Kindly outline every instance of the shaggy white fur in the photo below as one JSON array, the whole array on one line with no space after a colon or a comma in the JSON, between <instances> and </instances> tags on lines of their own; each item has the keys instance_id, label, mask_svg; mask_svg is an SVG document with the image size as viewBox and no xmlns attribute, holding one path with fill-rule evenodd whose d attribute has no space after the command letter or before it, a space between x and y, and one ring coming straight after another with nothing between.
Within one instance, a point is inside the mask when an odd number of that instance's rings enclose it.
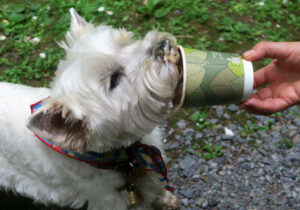
<instances>
[{"instance_id":1,"label":"shaggy white fur","mask_svg":"<svg viewBox=\"0 0 300 210\"><path fill-rule=\"evenodd\" d=\"M145 143L157 146L162 150L160 130L156 127L164 120L168 102L172 99L179 77L176 63L179 57L176 47L176 40L172 35L153 31L148 33L143 40L135 41L132 33L122 29L116 29L102 25L95 27L77 14L75 10L71 8L71 27L66 36L66 43L60 43L66 51L66 59L61 61L50 89L44 88L36 88L20 85L5 83L0 83L0 187L12 190L46 204L51 203L79 208L88 200L90 209L116 209L120 210L129 208L126 190L118 190L125 184L124 178L118 171L97 169L89 165L67 157L53 151L38 140L34 135L32 131L63 148L75 151L88 151L104 152L129 145L141 139ZM144 198L144 202L133 208L138 209L151 209L154 204L159 208L168 207L177 208L176 197L166 191L156 177L150 172L136 181L137 186ZM49 96L44 106L34 114L30 115L30 105Z\"/></svg>"}]
</instances>

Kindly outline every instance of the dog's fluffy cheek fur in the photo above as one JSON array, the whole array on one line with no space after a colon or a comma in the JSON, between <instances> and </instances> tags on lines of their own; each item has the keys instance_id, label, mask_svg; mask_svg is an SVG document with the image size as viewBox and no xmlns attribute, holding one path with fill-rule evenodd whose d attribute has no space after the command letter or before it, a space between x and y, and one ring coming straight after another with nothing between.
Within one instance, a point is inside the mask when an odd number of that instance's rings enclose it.
<instances>
[{"instance_id":1,"label":"dog's fluffy cheek fur","mask_svg":"<svg viewBox=\"0 0 300 210\"><path fill-rule=\"evenodd\" d=\"M78 152L86 150L91 134L89 126L86 119L77 119L71 111L58 102L55 102L49 106L44 110L42 110L36 113L31 117L29 119L27 123L27 127L40 136L60 146L65 149Z\"/></svg>"}]
</instances>

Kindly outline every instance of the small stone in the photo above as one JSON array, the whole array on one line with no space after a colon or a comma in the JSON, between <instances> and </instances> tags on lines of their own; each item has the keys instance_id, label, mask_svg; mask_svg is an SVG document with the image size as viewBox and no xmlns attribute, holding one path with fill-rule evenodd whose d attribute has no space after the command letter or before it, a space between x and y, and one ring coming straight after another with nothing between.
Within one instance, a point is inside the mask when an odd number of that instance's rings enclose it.
<instances>
[{"instance_id":1,"label":"small stone","mask_svg":"<svg viewBox=\"0 0 300 210\"><path fill-rule=\"evenodd\" d=\"M292 197L295 199L297 199L298 196L296 191L292 191Z\"/></svg>"},{"instance_id":2,"label":"small stone","mask_svg":"<svg viewBox=\"0 0 300 210\"><path fill-rule=\"evenodd\" d=\"M287 137L290 138L294 137L298 132L295 130L291 130L287 132Z\"/></svg>"},{"instance_id":3,"label":"small stone","mask_svg":"<svg viewBox=\"0 0 300 210\"><path fill-rule=\"evenodd\" d=\"M181 140L183 139L181 135L176 134L175 137L176 138L174 139Z\"/></svg>"},{"instance_id":4,"label":"small stone","mask_svg":"<svg viewBox=\"0 0 300 210\"><path fill-rule=\"evenodd\" d=\"M225 191L220 192L220 195L224 196L222 197L227 197L228 196L228 192L224 190Z\"/></svg>"},{"instance_id":5,"label":"small stone","mask_svg":"<svg viewBox=\"0 0 300 210\"><path fill-rule=\"evenodd\" d=\"M169 149L174 149L178 147L179 145L180 144L176 142L172 144L169 146Z\"/></svg>"},{"instance_id":6,"label":"small stone","mask_svg":"<svg viewBox=\"0 0 300 210\"><path fill-rule=\"evenodd\" d=\"M218 157L214 160L219 164L223 164L224 160L225 162L225 157Z\"/></svg>"},{"instance_id":7,"label":"small stone","mask_svg":"<svg viewBox=\"0 0 300 210\"><path fill-rule=\"evenodd\" d=\"M180 168L184 170L184 169L189 168L190 168L194 165L195 161L196 160L191 159L193 158L187 157L186 158L180 161L179 164Z\"/></svg>"},{"instance_id":8,"label":"small stone","mask_svg":"<svg viewBox=\"0 0 300 210\"><path fill-rule=\"evenodd\" d=\"M202 207L205 200L205 198L201 197L197 199L197 203L196 204L200 207Z\"/></svg>"},{"instance_id":9,"label":"small stone","mask_svg":"<svg viewBox=\"0 0 300 210\"><path fill-rule=\"evenodd\" d=\"M298 153L296 153L288 155L287 158L288 159L291 161L300 161L300 152Z\"/></svg>"},{"instance_id":10,"label":"small stone","mask_svg":"<svg viewBox=\"0 0 300 210\"><path fill-rule=\"evenodd\" d=\"M194 179L199 179L200 178L200 174L195 174L191 177Z\"/></svg>"},{"instance_id":11,"label":"small stone","mask_svg":"<svg viewBox=\"0 0 300 210\"><path fill-rule=\"evenodd\" d=\"M231 118L229 114L225 113L224 116L225 119L230 120Z\"/></svg>"},{"instance_id":12,"label":"small stone","mask_svg":"<svg viewBox=\"0 0 300 210\"><path fill-rule=\"evenodd\" d=\"M268 159L264 158L262 162L266 165L271 165L271 161Z\"/></svg>"},{"instance_id":13,"label":"small stone","mask_svg":"<svg viewBox=\"0 0 300 210\"><path fill-rule=\"evenodd\" d=\"M241 144L243 144L247 142L247 139L242 138L238 138L237 141Z\"/></svg>"},{"instance_id":14,"label":"small stone","mask_svg":"<svg viewBox=\"0 0 300 210\"><path fill-rule=\"evenodd\" d=\"M266 157L268 154L265 150L261 149L259 149L258 152L262 155Z\"/></svg>"},{"instance_id":15,"label":"small stone","mask_svg":"<svg viewBox=\"0 0 300 210\"><path fill-rule=\"evenodd\" d=\"M235 137L234 136L223 134L221 137L222 140L231 140Z\"/></svg>"},{"instance_id":16,"label":"small stone","mask_svg":"<svg viewBox=\"0 0 300 210\"><path fill-rule=\"evenodd\" d=\"M260 146L262 143L262 141L258 139L256 139L255 142L256 145Z\"/></svg>"},{"instance_id":17,"label":"small stone","mask_svg":"<svg viewBox=\"0 0 300 210\"><path fill-rule=\"evenodd\" d=\"M228 109L233 112L235 112L239 110L238 106L237 106L233 104L232 104L228 106Z\"/></svg>"},{"instance_id":18,"label":"small stone","mask_svg":"<svg viewBox=\"0 0 300 210\"><path fill-rule=\"evenodd\" d=\"M221 106L216 106L215 108L216 110L216 114L218 118L221 118L223 114L223 107Z\"/></svg>"},{"instance_id":19,"label":"small stone","mask_svg":"<svg viewBox=\"0 0 300 210\"><path fill-rule=\"evenodd\" d=\"M202 205L202 207L206 208L208 205L208 200L205 199L205 200Z\"/></svg>"},{"instance_id":20,"label":"small stone","mask_svg":"<svg viewBox=\"0 0 300 210\"><path fill-rule=\"evenodd\" d=\"M219 171L218 174L222 176L224 176L226 173L223 171Z\"/></svg>"},{"instance_id":21,"label":"small stone","mask_svg":"<svg viewBox=\"0 0 300 210\"><path fill-rule=\"evenodd\" d=\"M179 120L176 124L178 128L182 129L186 128L186 121L184 120Z\"/></svg>"},{"instance_id":22,"label":"small stone","mask_svg":"<svg viewBox=\"0 0 300 210\"><path fill-rule=\"evenodd\" d=\"M197 139L201 139L203 135L202 133L196 133L195 138Z\"/></svg>"},{"instance_id":23,"label":"small stone","mask_svg":"<svg viewBox=\"0 0 300 210\"><path fill-rule=\"evenodd\" d=\"M225 135L230 136L234 136L234 132L230 129L226 127L224 129Z\"/></svg>"},{"instance_id":24,"label":"small stone","mask_svg":"<svg viewBox=\"0 0 300 210\"><path fill-rule=\"evenodd\" d=\"M273 179L268 175L266 175L266 180L271 184L273 184Z\"/></svg>"},{"instance_id":25,"label":"small stone","mask_svg":"<svg viewBox=\"0 0 300 210\"><path fill-rule=\"evenodd\" d=\"M238 164L239 163L241 163L246 161L244 158L240 157L237 159Z\"/></svg>"},{"instance_id":26,"label":"small stone","mask_svg":"<svg viewBox=\"0 0 300 210\"><path fill-rule=\"evenodd\" d=\"M184 138L185 142L183 143L187 144L191 144L191 142L193 138L191 136L187 136Z\"/></svg>"},{"instance_id":27,"label":"small stone","mask_svg":"<svg viewBox=\"0 0 300 210\"><path fill-rule=\"evenodd\" d=\"M216 207L219 203L219 201L215 199L211 198L208 200L208 207Z\"/></svg>"},{"instance_id":28,"label":"small stone","mask_svg":"<svg viewBox=\"0 0 300 210\"><path fill-rule=\"evenodd\" d=\"M174 133L174 129L172 128L171 127L168 133L168 136L172 135Z\"/></svg>"},{"instance_id":29,"label":"small stone","mask_svg":"<svg viewBox=\"0 0 300 210\"><path fill-rule=\"evenodd\" d=\"M288 198L287 201L288 206L292 208L292 206L293 208L295 204L292 198Z\"/></svg>"},{"instance_id":30,"label":"small stone","mask_svg":"<svg viewBox=\"0 0 300 210\"><path fill-rule=\"evenodd\" d=\"M208 170L208 166L206 165L201 165L200 168L200 172L202 173L206 173Z\"/></svg>"},{"instance_id":31,"label":"small stone","mask_svg":"<svg viewBox=\"0 0 300 210\"><path fill-rule=\"evenodd\" d=\"M163 149L165 150L169 150L170 149L170 145L166 143L163 145Z\"/></svg>"},{"instance_id":32,"label":"small stone","mask_svg":"<svg viewBox=\"0 0 300 210\"><path fill-rule=\"evenodd\" d=\"M241 184L239 185L239 189L244 192L246 192L250 191L250 189L248 183L244 183L246 184Z\"/></svg>"},{"instance_id":33,"label":"small stone","mask_svg":"<svg viewBox=\"0 0 300 210\"><path fill-rule=\"evenodd\" d=\"M193 193L192 190L188 189L186 190L180 190L180 194L184 195L186 198L192 198Z\"/></svg>"},{"instance_id":34,"label":"small stone","mask_svg":"<svg viewBox=\"0 0 300 210\"><path fill-rule=\"evenodd\" d=\"M195 131L193 129L189 128L188 128L184 130L183 135L185 136L189 136L193 135Z\"/></svg>"},{"instance_id":35,"label":"small stone","mask_svg":"<svg viewBox=\"0 0 300 210\"><path fill-rule=\"evenodd\" d=\"M215 162L211 162L209 165L209 169L214 169L218 168L218 164Z\"/></svg>"},{"instance_id":36,"label":"small stone","mask_svg":"<svg viewBox=\"0 0 300 210\"><path fill-rule=\"evenodd\" d=\"M183 174L184 176L189 178L193 176L195 172L195 169L193 168L185 168Z\"/></svg>"},{"instance_id":37,"label":"small stone","mask_svg":"<svg viewBox=\"0 0 300 210\"><path fill-rule=\"evenodd\" d=\"M251 167L249 163L242 163L241 168L245 170L250 171L251 169Z\"/></svg>"},{"instance_id":38,"label":"small stone","mask_svg":"<svg viewBox=\"0 0 300 210\"><path fill-rule=\"evenodd\" d=\"M300 135L298 134L296 134L292 139L292 143L295 144L300 144Z\"/></svg>"},{"instance_id":39,"label":"small stone","mask_svg":"<svg viewBox=\"0 0 300 210\"><path fill-rule=\"evenodd\" d=\"M291 162L290 160L286 158L286 159L283 160L282 163L284 166L290 168L292 163Z\"/></svg>"},{"instance_id":40,"label":"small stone","mask_svg":"<svg viewBox=\"0 0 300 210\"><path fill-rule=\"evenodd\" d=\"M293 162L295 167L299 167L300 165L300 160L296 160Z\"/></svg>"},{"instance_id":41,"label":"small stone","mask_svg":"<svg viewBox=\"0 0 300 210\"><path fill-rule=\"evenodd\" d=\"M210 119L210 122L213 124L217 124L219 121L219 119Z\"/></svg>"},{"instance_id":42,"label":"small stone","mask_svg":"<svg viewBox=\"0 0 300 210\"><path fill-rule=\"evenodd\" d=\"M189 204L189 200L186 198L182 199L181 198L181 202L185 205L183 206L188 206Z\"/></svg>"},{"instance_id":43,"label":"small stone","mask_svg":"<svg viewBox=\"0 0 300 210\"><path fill-rule=\"evenodd\" d=\"M271 128L272 131L274 132L280 129L281 127L277 125L273 125Z\"/></svg>"},{"instance_id":44,"label":"small stone","mask_svg":"<svg viewBox=\"0 0 300 210\"><path fill-rule=\"evenodd\" d=\"M232 207L233 210L237 210L240 209L240 205L236 203L236 205L235 203Z\"/></svg>"}]
</instances>

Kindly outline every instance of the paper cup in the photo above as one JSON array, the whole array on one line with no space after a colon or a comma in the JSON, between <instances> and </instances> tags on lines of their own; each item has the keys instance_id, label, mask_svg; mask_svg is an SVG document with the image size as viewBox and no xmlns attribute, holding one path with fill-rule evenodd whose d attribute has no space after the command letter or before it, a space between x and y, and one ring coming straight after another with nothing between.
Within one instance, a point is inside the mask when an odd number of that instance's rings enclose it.
<instances>
[{"instance_id":1,"label":"paper cup","mask_svg":"<svg viewBox=\"0 0 300 210\"><path fill-rule=\"evenodd\" d=\"M252 94L254 77L252 63L241 58L238 54L209 51L202 51L194 49L185 49L179 46L179 50L181 55L181 61L180 68L182 72L182 82L179 88L177 88L177 96L174 98L173 103L177 108L215 105L233 103L245 100L247 98Z\"/></svg>"}]
</instances>

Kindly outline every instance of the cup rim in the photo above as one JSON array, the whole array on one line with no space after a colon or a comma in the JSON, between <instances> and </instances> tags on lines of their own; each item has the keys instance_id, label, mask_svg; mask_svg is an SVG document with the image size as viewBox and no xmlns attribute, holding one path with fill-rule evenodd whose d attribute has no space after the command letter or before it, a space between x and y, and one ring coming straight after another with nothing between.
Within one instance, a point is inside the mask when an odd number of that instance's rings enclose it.
<instances>
[{"instance_id":1,"label":"cup rim","mask_svg":"<svg viewBox=\"0 0 300 210\"><path fill-rule=\"evenodd\" d=\"M254 71L252 62L242 59L243 64L244 68L244 86L243 95L241 99L242 102L251 96L253 92L254 76Z\"/></svg>"},{"instance_id":2,"label":"cup rim","mask_svg":"<svg viewBox=\"0 0 300 210\"><path fill-rule=\"evenodd\" d=\"M180 102L176 107L176 109L178 109L182 107L184 103L186 92L186 79L187 75L186 68L186 59L184 49L181 45L178 45L179 51L179 52L181 55L182 63L183 79L182 95L181 96Z\"/></svg>"}]
</instances>

